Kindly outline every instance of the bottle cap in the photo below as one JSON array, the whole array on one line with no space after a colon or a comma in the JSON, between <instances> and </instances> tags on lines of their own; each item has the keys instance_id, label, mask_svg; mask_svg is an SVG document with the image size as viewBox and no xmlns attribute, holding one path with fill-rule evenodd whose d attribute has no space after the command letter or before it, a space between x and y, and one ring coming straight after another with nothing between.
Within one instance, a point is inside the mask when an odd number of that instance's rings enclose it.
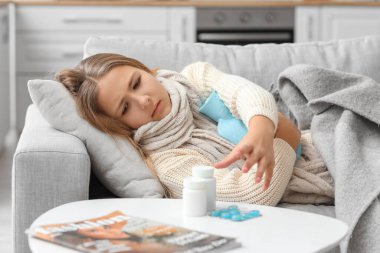
<instances>
[{"instance_id":1,"label":"bottle cap","mask_svg":"<svg viewBox=\"0 0 380 253\"><path fill-rule=\"evenodd\" d=\"M214 173L214 168L210 166L194 166L192 169L192 175L195 177L205 178L209 178L213 177Z\"/></svg>"},{"instance_id":2,"label":"bottle cap","mask_svg":"<svg viewBox=\"0 0 380 253\"><path fill-rule=\"evenodd\" d=\"M201 189L205 189L206 187L206 186L205 182L196 178L192 177L186 177L183 182L184 188L195 190Z\"/></svg>"}]
</instances>

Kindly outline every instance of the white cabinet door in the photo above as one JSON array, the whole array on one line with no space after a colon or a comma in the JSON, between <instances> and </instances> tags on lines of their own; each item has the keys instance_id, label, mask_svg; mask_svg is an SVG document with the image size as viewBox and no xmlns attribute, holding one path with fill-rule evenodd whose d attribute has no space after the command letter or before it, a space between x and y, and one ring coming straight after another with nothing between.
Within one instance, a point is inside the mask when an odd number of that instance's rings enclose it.
<instances>
[{"instance_id":1,"label":"white cabinet door","mask_svg":"<svg viewBox=\"0 0 380 253\"><path fill-rule=\"evenodd\" d=\"M321 22L321 40L342 39L376 34L380 35L380 7L373 6L373 7L344 6L343 6L325 6L321 8L320 18Z\"/></svg>"},{"instance_id":2,"label":"white cabinet door","mask_svg":"<svg viewBox=\"0 0 380 253\"><path fill-rule=\"evenodd\" d=\"M123 38L134 38L154 40L159 40L163 41L168 39L166 33L154 32L141 32L138 34L121 31L117 33L113 32L92 32L84 31L82 32L74 32L70 33L66 32L62 33L45 32L31 33L19 33L17 37L17 59L16 63L18 72L55 72L62 68L73 67L79 63L83 55L83 46L88 37L93 36L115 36Z\"/></svg>"},{"instance_id":3,"label":"white cabinet door","mask_svg":"<svg viewBox=\"0 0 380 253\"><path fill-rule=\"evenodd\" d=\"M320 39L320 8L315 6L300 6L296 7L295 14L295 42L305 42L316 41Z\"/></svg>"},{"instance_id":4,"label":"white cabinet door","mask_svg":"<svg viewBox=\"0 0 380 253\"><path fill-rule=\"evenodd\" d=\"M9 68L8 61L9 63L8 45L9 45L8 41L9 37L8 26L8 14L6 6L2 6L0 9L0 60L1 58L0 65L0 150L2 149L6 135L9 129L10 125L10 108L9 95L10 97L9 88Z\"/></svg>"},{"instance_id":5,"label":"white cabinet door","mask_svg":"<svg viewBox=\"0 0 380 253\"><path fill-rule=\"evenodd\" d=\"M125 31L138 32L143 31L161 31L165 32L167 28L167 14L168 8L164 7L120 7L98 6L19 6L16 11L17 19L16 30L37 31Z\"/></svg>"},{"instance_id":6,"label":"white cabinet door","mask_svg":"<svg viewBox=\"0 0 380 253\"><path fill-rule=\"evenodd\" d=\"M170 7L169 10L169 29L168 27L169 35L169 40L177 42L195 42L196 26L196 11L194 7Z\"/></svg>"},{"instance_id":7,"label":"white cabinet door","mask_svg":"<svg viewBox=\"0 0 380 253\"><path fill-rule=\"evenodd\" d=\"M153 40L168 40L168 8L164 7L103 7L91 6L87 7L79 6L21 6L16 9L17 55L17 72L46 72L57 71L59 68L75 66L80 60L83 54L83 45L87 38L91 36L112 36Z\"/></svg>"}]
</instances>

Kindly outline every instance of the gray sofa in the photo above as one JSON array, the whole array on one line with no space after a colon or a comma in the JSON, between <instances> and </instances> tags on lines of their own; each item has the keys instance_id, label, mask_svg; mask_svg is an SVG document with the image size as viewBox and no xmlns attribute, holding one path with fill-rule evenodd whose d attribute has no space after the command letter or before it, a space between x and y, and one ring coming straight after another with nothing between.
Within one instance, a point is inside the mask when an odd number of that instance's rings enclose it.
<instances>
[{"instance_id":1,"label":"gray sofa","mask_svg":"<svg viewBox=\"0 0 380 253\"><path fill-rule=\"evenodd\" d=\"M380 37L369 37L337 41L278 45L272 44L240 46L229 46L183 43L176 43L126 40L114 38L90 38L84 48L84 56L102 52L111 52L124 54L141 61L151 68L156 67L179 70L189 63L200 60L209 62L226 72L243 76L267 89L275 82L279 73L289 66L301 63L307 63L334 69L366 75L380 83ZM44 212L61 204L86 199L116 197L103 186L91 172L91 162L84 143L74 136L56 130L49 125L41 115L35 105L31 105L28 109L24 128L14 155L13 170L12 212L13 222L13 244L16 253L29 252L27 238L24 232L36 218ZM334 206L321 206L280 204L281 207L291 208L308 211L330 216L334 216ZM339 248L335 248L331 252L339 252Z\"/></svg>"}]
</instances>

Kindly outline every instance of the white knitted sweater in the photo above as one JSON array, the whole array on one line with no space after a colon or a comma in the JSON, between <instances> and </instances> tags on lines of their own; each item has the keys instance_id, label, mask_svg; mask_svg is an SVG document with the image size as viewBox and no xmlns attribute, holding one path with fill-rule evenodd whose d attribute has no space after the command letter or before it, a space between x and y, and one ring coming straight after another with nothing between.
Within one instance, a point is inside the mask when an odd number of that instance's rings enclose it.
<instances>
[{"instance_id":1,"label":"white knitted sweater","mask_svg":"<svg viewBox=\"0 0 380 253\"><path fill-rule=\"evenodd\" d=\"M215 90L235 117L241 118L246 126L251 118L256 115L262 115L271 119L277 130L278 117L276 104L274 99L271 94L261 87L241 77L223 73L210 64L202 62L198 62L185 67L181 73L195 86L205 100L213 90ZM264 179L259 184L255 184L255 173L258 165L254 165L248 173L242 173L240 168L215 169L217 200L223 201L242 202L266 205L276 205L280 200L291 177L296 156L294 150L284 140L276 138L274 142L275 166L270 186L265 192L262 189ZM177 148L168 150L155 152L150 155L160 181L167 187L173 197L178 198L182 196L183 179L188 176L191 176L192 167L198 165L208 165L212 166L212 162L198 152L194 150L183 148Z\"/></svg>"}]
</instances>

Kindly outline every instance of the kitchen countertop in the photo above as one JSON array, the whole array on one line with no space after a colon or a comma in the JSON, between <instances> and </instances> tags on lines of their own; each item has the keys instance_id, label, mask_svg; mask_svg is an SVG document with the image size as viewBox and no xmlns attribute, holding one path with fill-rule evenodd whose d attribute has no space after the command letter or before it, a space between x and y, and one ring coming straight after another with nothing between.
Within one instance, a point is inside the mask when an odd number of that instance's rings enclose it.
<instances>
[{"instance_id":1,"label":"kitchen countertop","mask_svg":"<svg viewBox=\"0 0 380 253\"><path fill-rule=\"evenodd\" d=\"M271 1L259 0L239 0L235 1L231 0L158 0L154 1L150 0L108 0L110 1L102 0L16 0L10 1L0 0L0 4L10 3L14 3L17 5L51 5L74 6L183 6L206 7L250 7L248 6L257 7L273 7L296 6L318 5L339 6L380 6L380 0L372 1L329 0L296 0L292 1L288 0L275 0Z\"/></svg>"}]
</instances>

